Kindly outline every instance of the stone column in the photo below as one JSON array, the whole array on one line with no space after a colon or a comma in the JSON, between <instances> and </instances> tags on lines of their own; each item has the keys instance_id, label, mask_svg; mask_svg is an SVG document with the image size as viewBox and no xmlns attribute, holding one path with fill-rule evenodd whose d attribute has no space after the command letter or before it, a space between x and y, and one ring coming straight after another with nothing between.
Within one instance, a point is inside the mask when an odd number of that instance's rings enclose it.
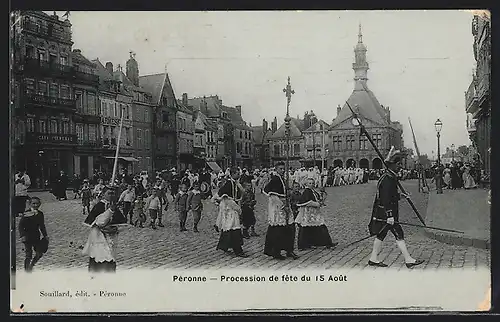
<instances>
[{"instance_id":1,"label":"stone column","mask_svg":"<svg viewBox=\"0 0 500 322\"><path fill-rule=\"evenodd\" d=\"M95 157L91 156L86 157L88 158L88 176L91 177L93 176L94 168L94 158Z\"/></svg>"},{"instance_id":2,"label":"stone column","mask_svg":"<svg viewBox=\"0 0 500 322\"><path fill-rule=\"evenodd\" d=\"M76 155L74 155L73 160L74 168L74 172L75 174L79 174L79 176L81 172L80 169L80 156Z\"/></svg>"}]
</instances>

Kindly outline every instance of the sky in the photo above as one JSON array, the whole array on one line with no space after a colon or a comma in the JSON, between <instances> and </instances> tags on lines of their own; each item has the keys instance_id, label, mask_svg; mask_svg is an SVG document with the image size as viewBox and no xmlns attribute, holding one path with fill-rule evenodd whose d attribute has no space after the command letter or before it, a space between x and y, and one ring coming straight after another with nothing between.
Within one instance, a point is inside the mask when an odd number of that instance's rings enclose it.
<instances>
[{"instance_id":1,"label":"sky","mask_svg":"<svg viewBox=\"0 0 500 322\"><path fill-rule=\"evenodd\" d=\"M73 28L73 48L79 48L87 58L124 66L131 50L135 52L141 75L160 73L167 69L177 98L188 92L188 97L218 95L226 106L242 105L242 117L253 125L261 125L263 117L270 122L276 117L281 124L286 114L286 98L283 91L289 75L294 92L289 113L294 117L310 110L329 124L336 115L337 104L343 106L354 88L352 64L354 60L354 50L358 37L358 25L362 25L363 41L367 48L368 72L368 85L381 104L391 108L391 118L402 123L406 147L414 148L407 118L411 118L420 152L435 157L437 142L434 124L438 118L442 121L441 144L443 152L446 146L470 144L467 134L464 93L470 84L475 63L473 55L472 13L467 11L275 11L163 12L71 12L70 18Z\"/></svg>"}]
</instances>

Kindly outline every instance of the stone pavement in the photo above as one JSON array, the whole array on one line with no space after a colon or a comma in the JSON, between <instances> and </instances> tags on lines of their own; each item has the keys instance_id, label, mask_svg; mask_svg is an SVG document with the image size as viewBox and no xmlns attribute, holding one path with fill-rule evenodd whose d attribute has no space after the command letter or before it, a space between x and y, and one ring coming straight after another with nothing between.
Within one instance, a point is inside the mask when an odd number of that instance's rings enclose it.
<instances>
[{"instance_id":1,"label":"stone pavement","mask_svg":"<svg viewBox=\"0 0 500 322\"><path fill-rule=\"evenodd\" d=\"M443 242L489 249L490 245L490 206L487 201L488 195L488 190L482 189L473 189L467 190L463 189L455 190L450 190L444 189L442 194L437 195L435 191L431 191L429 198L429 202L426 221L427 225L452 229L464 232L464 234L452 233L431 230L427 230L426 234L430 237Z\"/></svg>"},{"instance_id":2,"label":"stone pavement","mask_svg":"<svg viewBox=\"0 0 500 322\"><path fill-rule=\"evenodd\" d=\"M338 268L375 269L366 265L371 252L372 238L345 248L350 243L368 235L367 226L377 182L372 181L367 184L327 188L327 205L324 209L327 225L334 240L339 242L337 248L328 250L321 248L299 252L300 259L277 261L263 254L263 248L267 223L267 197L257 192L256 212L257 222L256 229L260 236L245 240L243 248L250 256L246 258L238 258L215 249L218 241L218 235L212 227L216 219L215 207L210 202L206 203L203 217L199 225L200 233L189 231L180 233L177 217L170 209L164 215L165 228L154 230L147 228L123 228L120 232L118 243L118 269L147 268L253 268L283 270L299 268L310 268L323 269ZM82 268L87 266L88 259L82 255L79 247L85 243L88 235L88 229L81 224L84 218L81 209L81 200L73 200L70 192L68 201L57 201L46 192L31 194L41 196L43 201L42 208L44 212L50 239L49 251L40 261L35 269L44 270L59 268ZM465 246L444 244L425 236L422 228L404 227L408 247L413 256L427 261L422 265L414 268L427 270L440 268L473 269L490 265L490 251ZM406 269L402 256L394 241L394 237L390 233L385 241L380 258L390 265L390 269ZM417 181L404 181L403 185L411 194L417 207L424 216L429 195L417 193ZM400 210L400 221L418 224L418 220L407 203L402 200ZM18 241L16 245L17 261L17 269L22 269L23 257L23 245ZM187 224L188 228L192 228L192 217L190 216Z\"/></svg>"}]
</instances>

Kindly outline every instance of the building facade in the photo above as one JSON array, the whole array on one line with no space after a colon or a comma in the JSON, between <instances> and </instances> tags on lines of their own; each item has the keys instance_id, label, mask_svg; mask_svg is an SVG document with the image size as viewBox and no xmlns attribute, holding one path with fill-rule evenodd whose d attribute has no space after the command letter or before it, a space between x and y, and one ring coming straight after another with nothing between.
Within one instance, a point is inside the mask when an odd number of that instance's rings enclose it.
<instances>
[{"instance_id":1,"label":"building facade","mask_svg":"<svg viewBox=\"0 0 500 322\"><path fill-rule=\"evenodd\" d=\"M268 168L270 165L270 153L269 142L268 138L272 133L267 121L263 118L262 126L252 126L252 135L254 147L254 156L253 154L254 161L254 166L257 168Z\"/></svg>"},{"instance_id":2,"label":"building facade","mask_svg":"<svg viewBox=\"0 0 500 322\"><path fill-rule=\"evenodd\" d=\"M155 111L153 114L153 124L152 128L153 134L152 146L153 156L153 171L159 171L173 168L180 169L180 161L178 157L179 151L179 145L177 139L177 124L176 120L177 104L175 95L167 72L159 74L140 76L139 81L140 86L150 93L152 97L152 102L155 106Z\"/></svg>"},{"instance_id":3,"label":"building facade","mask_svg":"<svg viewBox=\"0 0 500 322\"><path fill-rule=\"evenodd\" d=\"M302 127L302 121L292 118L290 125L290 135L288 148L289 148L288 156L290 169L295 169L300 168L302 165L303 154L305 141L300 127ZM269 145L271 160L271 167L278 162L285 162L287 158L287 143L285 122L269 137ZM276 118L272 125L273 130L276 126Z\"/></svg>"},{"instance_id":4,"label":"building facade","mask_svg":"<svg viewBox=\"0 0 500 322\"><path fill-rule=\"evenodd\" d=\"M327 159L329 147L328 141L328 131L329 125L325 122L323 120L319 120L303 131L304 141L305 139L304 146L303 165L307 167L316 166L320 168L326 167L327 163L326 159Z\"/></svg>"},{"instance_id":5,"label":"building facade","mask_svg":"<svg viewBox=\"0 0 500 322\"><path fill-rule=\"evenodd\" d=\"M367 74L369 67L366 57L367 49L362 40L361 26L360 24L357 44L354 49L355 60L352 66L355 74L354 81L354 89L347 101L355 111L381 153L385 156L393 145L396 149L403 149L402 128L398 122L392 122L390 114L390 108L380 104L372 91L368 89L367 83L368 79ZM382 161L366 137L360 134L359 127L354 124L351 110L346 103L343 107L337 106L337 115L329 129L328 142L329 140L328 166L341 167L355 167L380 169L384 167Z\"/></svg>"},{"instance_id":6,"label":"building facade","mask_svg":"<svg viewBox=\"0 0 500 322\"><path fill-rule=\"evenodd\" d=\"M74 161L74 173L79 175L82 178L89 178L98 167L102 143L100 139L101 135L99 96L99 77L96 71L96 65L85 57L78 48L72 51L72 62L75 72L74 89L74 93L76 101L76 111L74 118L78 144L77 144L75 153L73 157Z\"/></svg>"},{"instance_id":7,"label":"building facade","mask_svg":"<svg viewBox=\"0 0 500 322\"><path fill-rule=\"evenodd\" d=\"M184 93L182 99L182 100L177 101L177 111L176 115L177 129L177 139L179 146L179 153L178 155L180 163L180 170L192 169L195 162L193 154L194 152L194 136L195 132L194 125L194 114L192 110L188 107L188 102L187 93Z\"/></svg>"},{"instance_id":8,"label":"building facade","mask_svg":"<svg viewBox=\"0 0 500 322\"><path fill-rule=\"evenodd\" d=\"M252 135L253 135L252 130L243 119L241 113L242 113L240 105L233 107L223 106L223 111L229 119L233 128L232 138L233 144L232 149L234 152L233 160L233 165L238 166L236 167L251 169L253 166L253 159L254 147Z\"/></svg>"},{"instance_id":9,"label":"building facade","mask_svg":"<svg viewBox=\"0 0 500 322\"><path fill-rule=\"evenodd\" d=\"M194 126L195 130L194 132L193 149L193 153L195 160L196 168L200 168L204 167L207 150L206 152L206 123L207 117L200 111L196 111L194 116L195 118Z\"/></svg>"},{"instance_id":10,"label":"building facade","mask_svg":"<svg viewBox=\"0 0 500 322\"><path fill-rule=\"evenodd\" d=\"M74 171L73 162L73 155L76 149L77 141L74 118L76 111L76 104L73 88L73 83L75 75L72 65L72 39L71 24L68 19L62 20L55 14L50 16L42 12L29 11L17 12L14 18L18 23L14 26L13 40L14 44L13 89L13 96L14 109L12 122L13 136L14 164L16 168L25 168L32 180L32 187L44 188L46 181L50 182L62 170L72 177Z\"/></svg>"},{"instance_id":11,"label":"building facade","mask_svg":"<svg viewBox=\"0 0 500 322\"><path fill-rule=\"evenodd\" d=\"M471 141L478 153L480 166L488 174L490 174L490 143L491 121L491 54L491 22L490 17L485 16L475 15L472 22L472 33L474 37L474 42L473 47L476 64L475 74L471 83L465 94L465 101L467 117L467 127Z\"/></svg>"}]
</instances>

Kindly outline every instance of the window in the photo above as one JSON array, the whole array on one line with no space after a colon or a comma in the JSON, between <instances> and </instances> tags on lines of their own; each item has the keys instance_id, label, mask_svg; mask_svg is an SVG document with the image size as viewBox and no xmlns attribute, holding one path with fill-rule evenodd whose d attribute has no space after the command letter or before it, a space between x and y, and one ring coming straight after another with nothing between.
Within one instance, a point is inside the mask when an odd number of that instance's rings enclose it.
<instances>
[{"instance_id":1,"label":"window","mask_svg":"<svg viewBox=\"0 0 500 322\"><path fill-rule=\"evenodd\" d=\"M361 135L359 139L359 149L362 150L368 150L369 148L369 142L365 135Z\"/></svg>"},{"instance_id":2,"label":"window","mask_svg":"<svg viewBox=\"0 0 500 322\"><path fill-rule=\"evenodd\" d=\"M83 103L83 96L81 92L75 92L76 104L77 110L81 112L82 111Z\"/></svg>"},{"instance_id":3,"label":"window","mask_svg":"<svg viewBox=\"0 0 500 322\"><path fill-rule=\"evenodd\" d=\"M42 133L46 133L47 131L47 124L45 120L39 120L39 132Z\"/></svg>"},{"instance_id":4,"label":"window","mask_svg":"<svg viewBox=\"0 0 500 322\"><path fill-rule=\"evenodd\" d=\"M52 67L53 66L57 63L57 57L56 55L51 53L49 56L49 63Z\"/></svg>"},{"instance_id":5,"label":"window","mask_svg":"<svg viewBox=\"0 0 500 322\"><path fill-rule=\"evenodd\" d=\"M115 128L116 127L112 126L110 128L110 144L112 145L116 145L116 139Z\"/></svg>"},{"instance_id":6,"label":"window","mask_svg":"<svg viewBox=\"0 0 500 322\"><path fill-rule=\"evenodd\" d=\"M248 134L248 138L251 139L252 139L252 134L251 136L252 132L249 132Z\"/></svg>"},{"instance_id":7,"label":"window","mask_svg":"<svg viewBox=\"0 0 500 322\"><path fill-rule=\"evenodd\" d=\"M36 57L35 50L33 46L26 46L26 57L30 59L36 59Z\"/></svg>"},{"instance_id":8,"label":"window","mask_svg":"<svg viewBox=\"0 0 500 322\"><path fill-rule=\"evenodd\" d=\"M248 155L248 143L245 143L244 150L246 155L247 153Z\"/></svg>"},{"instance_id":9,"label":"window","mask_svg":"<svg viewBox=\"0 0 500 322\"><path fill-rule=\"evenodd\" d=\"M336 151L341 151L342 149L342 137L340 136L333 136L333 141L332 139L333 145L333 150Z\"/></svg>"},{"instance_id":10,"label":"window","mask_svg":"<svg viewBox=\"0 0 500 322\"><path fill-rule=\"evenodd\" d=\"M27 132L35 132L35 128L34 119L32 118L27 118L26 123L26 128Z\"/></svg>"},{"instance_id":11,"label":"window","mask_svg":"<svg viewBox=\"0 0 500 322\"><path fill-rule=\"evenodd\" d=\"M87 93L87 100L88 114L92 115L96 115L96 96L92 93Z\"/></svg>"},{"instance_id":12,"label":"window","mask_svg":"<svg viewBox=\"0 0 500 322\"><path fill-rule=\"evenodd\" d=\"M145 145L147 149L149 147L151 143L150 131L151 130L147 129L145 131Z\"/></svg>"},{"instance_id":13,"label":"window","mask_svg":"<svg viewBox=\"0 0 500 322\"><path fill-rule=\"evenodd\" d=\"M83 137L84 141L88 141L89 139L89 129L88 124L84 124L83 131Z\"/></svg>"},{"instance_id":14,"label":"window","mask_svg":"<svg viewBox=\"0 0 500 322\"><path fill-rule=\"evenodd\" d=\"M56 120L51 120L50 123L50 133L54 133L53 134L57 133L57 127L58 129L57 122Z\"/></svg>"},{"instance_id":15,"label":"window","mask_svg":"<svg viewBox=\"0 0 500 322\"><path fill-rule=\"evenodd\" d=\"M382 144L382 139L381 134L374 134L373 136L373 140L377 147L377 148L381 148Z\"/></svg>"},{"instance_id":16,"label":"window","mask_svg":"<svg viewBox=\"0 0 500 322\"><path fill-rule=\"evenodd\" d=\"M36 83L34 79L25 78L26 93L29 94L35 94L36 90Z\"/></svg>"},{"instance_id":17,"label":"window","mask_svg":"<svg viewBox=\"0 0 500 322\"><path fill-rule=\"evenodd\" d=\"M65 85L61 85L61 91L60 95L61 93L61 98L65 99L69 99L70 97L70 90L69 86Z\"/></svg>"},{"instance_id":18,"label":"window","mask_svg":"<svg viewBox=\"0 0 500 322\"><path fill-rule=\"evenodd\" d=\"M278 145L274 145L274 156L279 156L280 154L280 146Z\"/></svg>"},{"instance_id":19,"label":"window","mask_svg":"<svg viewBox=\"0 0 500 322\"><path fill-rule=\"evenodd\" d=\"M116 117L118 116L117 105L117 103L113 102L112 105L113 112L111 116Z\"/></svg>"},{"instance_id":20,"label":"window","mask_svg":"<svg viewBox=\"0 0 500 322\"><path fill-rule=\"evenodd\" d=\"M139 129L138 127L137 132L137 139L138 147L142 147L143 143L142 134L142 129Z\"/></svg>"},{"instance_id":21,"label":"window","mask_svg":"<svg viewBox=\"0 0 500 322\"><path fill-rule=\"evenodd\" d=\"M95 124L89 124L89 141L94 142L96 141L97 137L97 129Z\"/></svg>"},{"instance_id":22,"label":"window","mask_svg":"<svg viewBox=\"0 0 500 322\"><path fill-rule=\"evenodd\" d=\"M38 57L37 57L39 61L46 61L46 53L44 49L40 49L39 47L38 52Z\"/></svg>"},{"instance_id":23,"label":"window","mask_svg":"<svg viewBox=\"0 0 500 322\"><path fill-rule=\"evenodd\" d=\"M69 122L67 121L65 121L61 124L63 124L63 133L61 134L70 134L70 129Z\"/></svg>"},{"instance_id":24,"label":"window","mask_svg":"<svg viewBox=\"0 0 500 322\"><path fill-rule=\"evenodd\" d=\"M294 143L294 155L300 155L300 144L296 143L295 145Z\"/></svg>"},{"instance_id":25,"label":"window","mask_svg":"<svg viewBox=\"0 0 500 322\"><path fill-rule=\"evenodd\" d=\"M47 87L47 83L44 81L39 81L38 84L38 94L41 95L47 95L48 90Z\"/></svg>"},{"instance_id":26,"label":"window","mask_svg":"<svg viewBox=\"0 0 500 322\"><path fill-rule=\"evenodd\" d=\"M110 132L109 132L110 130L108 126L103 126L102 131L103 132L102 135L104 139L104 145L109 145L110 143Z\"/></svg>"},{"instance_id":27,"label":"window","mask_svg":"<svg viewBox=\"0 0 500 322\"><path fill-rule=\"evenodd\" d=\"M83 141L84 136L83 133L83 124L77 123L76 126L77 137L78 141Z\"/></svg>"},{"instance_id":28,"label":"window","mask_svg":"<svg viewBox=\"0 0 500 322\"><path fill-rule=\"evenodd\" d=\"M68 63L68 61L67 57L63 56L61 56L60 59L60 64L64 66L66 66Z\"/></svg>"},{"instance_id":29,"label":"window","mask_svg":"<svg viewBox=\"0 0 500 322\"><path fill-rule=\"evenodd\" d=\"M240 129L239 134L240 139L244 138L243 137L242 131Z\"/></svg>"},{"instance_id":30,"label":"window","mask_svg":"<svg viewBox=\"0 0 500 322\"><path fill-rule=\"evenodd\" d=\"M237 151L235 152L240 153L241 153L241 142L237 142L236 145L236 149Z\"/></svg>"},{"instance_id":31,"label":"window","mask_svg":"<svg viewBox=\"0 0 500 322\"><path fill-rule=\"evenodd\" d=\"M347 135L346 138L346 149L349 150L353 150L354 146L354 136L352 135Z\"/></svg>"}]
</instances>

